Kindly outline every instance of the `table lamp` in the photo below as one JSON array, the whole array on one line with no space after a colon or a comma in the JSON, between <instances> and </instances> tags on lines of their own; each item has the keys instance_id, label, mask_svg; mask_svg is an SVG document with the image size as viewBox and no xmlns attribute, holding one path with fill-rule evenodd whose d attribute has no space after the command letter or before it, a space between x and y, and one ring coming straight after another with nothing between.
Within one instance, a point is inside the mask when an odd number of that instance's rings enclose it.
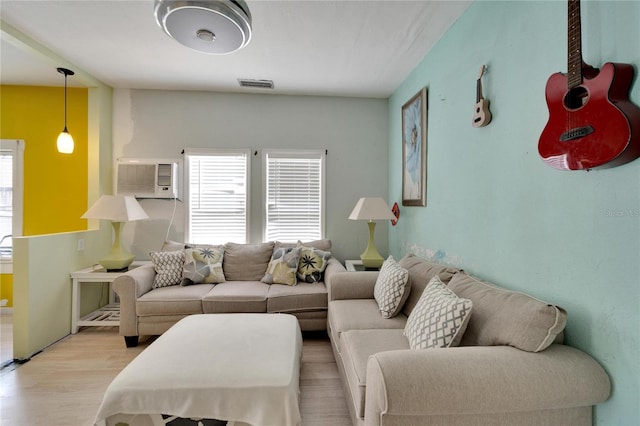
<instances>
[{"instance_id":1,"label":"table lamp","mask_svg":"<svg viewBox=\"0 0 640 426\"><path fill-rule=\"evenodd\" d=\"M81 217L85 219L97 219L110 220L115 234L111 252L98 262L109 272L122 271L126 270L136 257L122 248L120 242L120 235L121 227L124 222L146 219L149 217L133 196L113 195L103 195Z\"/></svg>"},{"instance_id":2,"label":"table lamp","mask_svg":"<svg viewBox=\"0 0 640 426\"><path fill-rule=\"evenodd\" d=\"M375 220L395 219L394 215L385 201L379 197L362 197L357 203L349 217L350 220L368 220L369 234L369 239L367 247L360 257L365 268L373 269L382 267L384 260L376 249L374 240Z\"/></svg>"}]
</instances>

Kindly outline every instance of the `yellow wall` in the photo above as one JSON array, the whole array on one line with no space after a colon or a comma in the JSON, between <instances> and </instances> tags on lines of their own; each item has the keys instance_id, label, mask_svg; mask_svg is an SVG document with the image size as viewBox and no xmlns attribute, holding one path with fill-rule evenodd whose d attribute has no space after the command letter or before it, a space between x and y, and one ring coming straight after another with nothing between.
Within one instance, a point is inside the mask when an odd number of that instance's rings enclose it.
<instances>
[{"instance_id":1,"label":"yellow wall","mask_svg":"<svg viewBox=\"0 0 640 426\"><path fill-rule=\"evenodd\" d=\"M56 147L57 136L64 126L64 87L3 86L0 89L0 139L25 139L24 170L24 202L23 235L37 235L72 231L87 230L87 221L79 218L87 208L88 169L87 164L88 117L88 88L68 88L67 97L67 126L75 141L75 149L72 155L58 153Z\"/></svg>"},{"instance_id":2,"label":"yellow wall","mask_svg":"<svg viewBox=\"0 0 640 426\"><path fill-rule=\"evenodd\" d=\"M13 307L13 274L0 274L0 299L8 299L7 307Z\"/></svg>"}]
</instances>

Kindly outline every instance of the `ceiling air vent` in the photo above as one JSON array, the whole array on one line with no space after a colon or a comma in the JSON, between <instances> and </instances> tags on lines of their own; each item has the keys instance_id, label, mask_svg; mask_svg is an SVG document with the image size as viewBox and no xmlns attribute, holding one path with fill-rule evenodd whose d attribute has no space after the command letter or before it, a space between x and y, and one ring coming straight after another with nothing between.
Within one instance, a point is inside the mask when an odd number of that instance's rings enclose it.
<instances>
[{"instance_id":1,"label":"ceiling air vent","mask_svg":"<svg viewBox=\"0 0 640 426\"><path fill-rule=\"evenodd\" d=\"M244 79L237 79L241 87L255 88L266 89L274 89L274 84L272 80L264 80Z\"/></svg>"}]
</instances>

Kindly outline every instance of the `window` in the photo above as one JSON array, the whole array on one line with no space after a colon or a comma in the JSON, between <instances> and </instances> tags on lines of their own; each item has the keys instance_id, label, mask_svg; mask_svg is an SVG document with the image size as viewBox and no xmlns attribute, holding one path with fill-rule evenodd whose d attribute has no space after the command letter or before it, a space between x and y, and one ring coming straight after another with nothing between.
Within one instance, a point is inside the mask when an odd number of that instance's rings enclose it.
<instances>
[{"instance_id":1,"label":"window","mask_svg":"<svg viewBox=\"0 0 640 426\"><path fill-rule=\"evenodd\" d=\"M266 151L264 155L265 173L265 206L264 237L265 241L278 240L282 241L313 240L324 238L324 152L318 151Z\"/></svg>"},{"instance_id":2,"label":"window","mask_svg":"<svg viewBox=\"0 0 640 426\"><path fill-rule=\"evenodd\" d=\"M200 243L223 244L227 242L233 242L242 243L247 242L248 212L249 161L250 155L249 150L189 150L185 152L187 183L187 195L185 201L187 205L187 226L186 239L192 243Z\"/></svg>"},{"instance_id":3,"label":"window","mask_svg":"<svg viewBox=\"0 0 640 426\"><path fill-rule=\"evenodd\" d=\"M22 219L23 213L22 209L23 201L23 161L24 141L20 140L1 140L0 149L0 258L9 259L12 257L12 236L22 236Z\"/></svg>"}]
</instances>

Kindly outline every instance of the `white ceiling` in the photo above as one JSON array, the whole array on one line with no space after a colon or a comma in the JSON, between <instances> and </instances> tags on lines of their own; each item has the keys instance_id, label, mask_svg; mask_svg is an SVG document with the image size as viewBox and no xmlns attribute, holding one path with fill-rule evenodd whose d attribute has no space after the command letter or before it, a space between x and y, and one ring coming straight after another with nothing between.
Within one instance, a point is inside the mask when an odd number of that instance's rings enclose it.
<instances>
[{"instance_id":1,"label":"white ceiling","mask_svg":"<svg viewBox=\"0 0 640 426\"><path fill-rule=\"evenodd\" d=\"M369 97L389 97L440 37L466 9L472 1L384 0L247 0L253 19L252 39L246 48L228 55L206 55L186 48L164 34L157 25L153 13L153 0L48 0L44 1L0 0L0 19L106 84L115 88L195 90L254 93L265 90L240 88L236 79L241 78L274 80L275 90L268 93ZM61 86L65 80L52 64L15 45L3 30L0 48L0 84ZM69 77L69 86L80 84Z\"/></svg>"}]
</instances>

